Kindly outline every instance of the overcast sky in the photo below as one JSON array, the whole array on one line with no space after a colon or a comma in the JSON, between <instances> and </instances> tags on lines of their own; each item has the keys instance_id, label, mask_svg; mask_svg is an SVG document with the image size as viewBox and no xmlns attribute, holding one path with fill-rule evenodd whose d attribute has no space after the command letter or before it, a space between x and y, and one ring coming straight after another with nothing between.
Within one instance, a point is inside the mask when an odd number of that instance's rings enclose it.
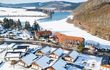
<instances>
[{"instance_id":1,"label":"overcast sky","mask_svg":"<svg viewBox=\"0 0 110 70\"><path fill-rule=\"evenodd\" d=\"M4 3L9 4L9 3L13 4L20 3L26 3L37 2L41 2L54 1L64 1L75 2L79 2L88 1L86 0L0 0L0 3Z\"/></svg>"}]
</instances>

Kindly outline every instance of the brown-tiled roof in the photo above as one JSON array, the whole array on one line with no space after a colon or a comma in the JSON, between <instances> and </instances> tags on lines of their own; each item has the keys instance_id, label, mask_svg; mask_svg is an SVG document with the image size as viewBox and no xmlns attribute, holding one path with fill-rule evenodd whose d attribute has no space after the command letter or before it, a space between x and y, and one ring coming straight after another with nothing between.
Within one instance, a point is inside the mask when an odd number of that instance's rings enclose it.
<instances>
[{"instance_id":1,"label":"brown-tiled roof","mask_svg":"<svg viewBox=\"0 0 110 70\"><path fill-rule=\"evenodd\" d=\"M40 36L46 36L44 35L48 36L52 35L52 32L50 31L40 31L35 33L37 34L35 35Z\"/></svg>"},{"instance_id":2,"label":"brown-tiled roof","mask_svg":"<svg viewBox=\"0 0 110 70\"><path fill-rule=\"evenodd\" d=\"M81 37L69 36L56 32L55 35L57 38L59 42L63 42L67 40L76 41L83 42L84 40L85 39Z\"/></svg>"}]
</instances>

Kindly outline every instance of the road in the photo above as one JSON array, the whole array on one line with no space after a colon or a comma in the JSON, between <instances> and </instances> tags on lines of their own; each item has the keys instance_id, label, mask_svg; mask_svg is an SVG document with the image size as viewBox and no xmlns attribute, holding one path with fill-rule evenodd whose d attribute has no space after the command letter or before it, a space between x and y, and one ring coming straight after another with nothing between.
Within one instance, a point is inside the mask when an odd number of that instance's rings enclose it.
<instances>
[{"instance_id":1,"label":"road","mask_svg":"<svg viewBox=\"0 0 110 70\"><path fill-rule=\"evenodd\" d=\"M52 47L62 48L68 50L73 50L73 48L66 47L62 45L63 46L55 44L54 44L50 42L39 41L29 40L16 40L8 39L4 39L4 42L13 43L26 43L37 44L41 44L48 45Z\"/></svg>"}]
</instances>

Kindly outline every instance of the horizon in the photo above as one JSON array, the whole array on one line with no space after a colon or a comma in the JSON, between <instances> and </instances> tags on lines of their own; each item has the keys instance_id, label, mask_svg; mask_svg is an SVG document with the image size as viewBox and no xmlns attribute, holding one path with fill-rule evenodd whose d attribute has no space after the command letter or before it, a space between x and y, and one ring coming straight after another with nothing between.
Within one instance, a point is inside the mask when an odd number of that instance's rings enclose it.
<instances>
[{"instance_id":1,"label":"horizon","mask_svg":"<svg viewBox=\"0 0 110 70\"><path fill-rule=\"evenodd\" d=\"M43 2L56 1L63 1L76 3L88 1L86 0L39 0L41 1L37 0L3 0L1 1L0 2L1 3L10 4L14 4L27 3L39 2Z\"/></svg>"}]
</instances>

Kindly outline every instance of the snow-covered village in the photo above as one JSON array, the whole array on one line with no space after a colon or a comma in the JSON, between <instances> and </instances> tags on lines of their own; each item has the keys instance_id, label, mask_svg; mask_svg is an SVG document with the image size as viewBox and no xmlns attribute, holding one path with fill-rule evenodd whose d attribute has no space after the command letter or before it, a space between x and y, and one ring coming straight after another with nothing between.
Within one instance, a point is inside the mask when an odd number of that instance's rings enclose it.
<instances>
[{"instance_id":1,"label":"snow-covered village","mask_svg":"<svg viewBox=\"0 0 110 70\"><path fill-rule=\"evenodd\" d=\"M64 9L64 10L59 9L61 8L55 8L57 3L65 6L69 6L73 3L74 4L71 0L70 4L69 2L61 1L53 1L51 2L51 0L45 4L46 3L38 2L39 6L37 8L37 2L35 7L33 7L34 3L28 4L29 3L17 4L5 4L0 1L0 51L0 70L110 70L110 41L103 38L101 38L90 33L85 30L80 28L76 25L69 22L67 21L72 20L74 20L74 15L73 8L68 10ZM84 3L88 2L89 0L83 1L77 4L78 6ZM48 5L49 3L49 7L45 7ZM52 7L50 7L51 5L52 3ZM70 0L65 0L68 1ZM22 8L20 7L23 6Z\"/></svg>"}]
</instances>

